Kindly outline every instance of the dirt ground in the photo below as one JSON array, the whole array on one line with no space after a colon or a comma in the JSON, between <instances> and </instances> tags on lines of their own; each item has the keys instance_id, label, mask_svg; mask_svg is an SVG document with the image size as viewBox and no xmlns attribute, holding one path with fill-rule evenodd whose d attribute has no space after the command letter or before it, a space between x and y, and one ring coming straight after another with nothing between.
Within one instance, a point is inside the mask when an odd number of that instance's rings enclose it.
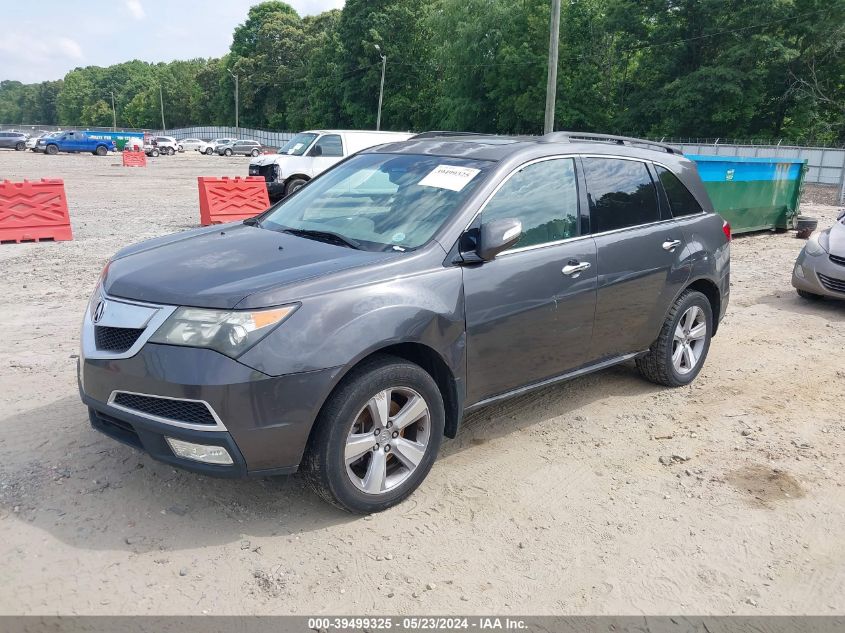
<instances>
[{"instance_id":1,"label":"dirt ground","mask_svg":"<svg viewBox=\"0 0 845 633\"><path fill-rule=\"evenodd\" d=\"M57 177L65 179L75 238L72 242L0 246L0 329L5 335L0 357L0 610L4 614L476 614L845 614L845 359L845 302L806 303L790 287L791 266L803 243L789 234L760 234L734 239L732 301L702 373L692 386L671 391L643 381L629 364L537 392L471 415L456 440L447 440L427 482L403 505L373 517L353 517L319 502L298 477L226 482L172 469L92 431L77 393L75 369L81 315L100 269L112 253L126 244L198 224L197 175L245 175L248 159L194 156L161 157L145 169L121 168L117 157L56 156L1 152L0 179ZM813 205L801 209L830 226L836 208Z\"/></svg>"}]
</instances>

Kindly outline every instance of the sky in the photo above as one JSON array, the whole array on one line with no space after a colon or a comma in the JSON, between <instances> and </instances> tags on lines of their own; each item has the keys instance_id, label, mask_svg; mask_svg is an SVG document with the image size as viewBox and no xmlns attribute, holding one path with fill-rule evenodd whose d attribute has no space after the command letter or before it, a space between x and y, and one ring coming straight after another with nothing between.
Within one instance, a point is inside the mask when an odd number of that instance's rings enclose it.
<instances>
[{"instance_id":1,"label":"sky","mask_svg":"<svg viewBox=\"0 0 845 633\"><path fill-rule=\"evenodd\" d=\"M0 80L9 79L30 83L59 79L73 68L90 65L105 66L133 59L156 62L203 57L220 57L228 51L234 28L245 21L250 7L260 0L1 0L3 21L6 26L0 39ZM303 16L343 6L343 0L286 0Z\"/></svg>"}]
</instances>

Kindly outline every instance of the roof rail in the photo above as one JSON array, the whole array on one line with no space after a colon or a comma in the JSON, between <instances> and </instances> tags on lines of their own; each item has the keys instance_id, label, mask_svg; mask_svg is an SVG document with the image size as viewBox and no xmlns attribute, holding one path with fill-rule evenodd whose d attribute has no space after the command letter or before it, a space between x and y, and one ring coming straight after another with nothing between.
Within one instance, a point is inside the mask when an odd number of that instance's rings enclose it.
<instances>
[{"instance_id":1,"label":"roof rail","mask_svg":"<svg viewBox=\"0 0 845 633\"><path fill-rule=\"evenodd\" d=\"M422 139L442 137L469 136L487 136L487 134L464 131L426 131L414 135L410 139Z\"/></svg>"},{"instance_id":2,"label":"roof rail","mask_svg":"<svg viewBox=\"0 0 845 633\"><path fill-rule=\"evenodd\" d=\"M539 138L539 142L571 142L575 141L598 142L614 143L620 145L643 145L658 148L670 154L678 154L678 151L669 145L662 143L638 138L614 135L583 132L558 131L544 135Z\"/></svg>"}]
</instances>

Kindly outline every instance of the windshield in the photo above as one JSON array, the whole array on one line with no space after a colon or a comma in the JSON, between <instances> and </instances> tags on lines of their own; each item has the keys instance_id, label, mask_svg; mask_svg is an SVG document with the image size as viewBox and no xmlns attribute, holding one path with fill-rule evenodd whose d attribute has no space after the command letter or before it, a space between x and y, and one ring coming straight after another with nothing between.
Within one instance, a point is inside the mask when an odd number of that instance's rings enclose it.
<instances>
[{"instance_id":1,"label":"windshield","mask_svg":"<svg viewBox=\"0 0 845 633\"><path fill-rule=\"evenodd\" d=\"M391 250L402 251L416 248L426 243L441 227L483 179L492 162L435 156L402 154L362 154L353 157L323 174L292 196L277 204L261 221L265 229L328 232L341 237L362 249L381 251Z\"/></svg>"},{"instance_id":2,"label":"windshield","mask_svg":"<svg viewBox=\"0 0 845 633\"><path fill-rule=\"evenodd\" d=\"M288 155L301 156L318 135L315 133L299 133L278 150L278 153Z\"/></svg>"}]
</instances>

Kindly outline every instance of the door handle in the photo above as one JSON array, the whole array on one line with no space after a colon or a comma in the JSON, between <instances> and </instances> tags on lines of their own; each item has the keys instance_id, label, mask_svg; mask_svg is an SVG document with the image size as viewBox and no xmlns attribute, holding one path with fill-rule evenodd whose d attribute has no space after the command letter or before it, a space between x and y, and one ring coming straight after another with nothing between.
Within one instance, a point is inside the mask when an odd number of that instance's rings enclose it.
<instances>
[{"instance_id":1,"label":"door handle","mask_svg":"<svg viewBox=\"0 0 845 633\"><path fill-rule=\"evenodd\" d=\"M578 262L574 260L563 267L561 272L565 275L576 277L582 272L590 268L591 264L588 262Z\"/></svg>"},{"instance_id":2,"label":"door handle","mask_svg":"<svg viewBox=\"0 0 845 633\"><path fill-rule=\"evenodd\" d=\"M671 252L682 243L680 240L668 240L663 242L662 247L665 250Z\"/></svg>"}]
</instances>

